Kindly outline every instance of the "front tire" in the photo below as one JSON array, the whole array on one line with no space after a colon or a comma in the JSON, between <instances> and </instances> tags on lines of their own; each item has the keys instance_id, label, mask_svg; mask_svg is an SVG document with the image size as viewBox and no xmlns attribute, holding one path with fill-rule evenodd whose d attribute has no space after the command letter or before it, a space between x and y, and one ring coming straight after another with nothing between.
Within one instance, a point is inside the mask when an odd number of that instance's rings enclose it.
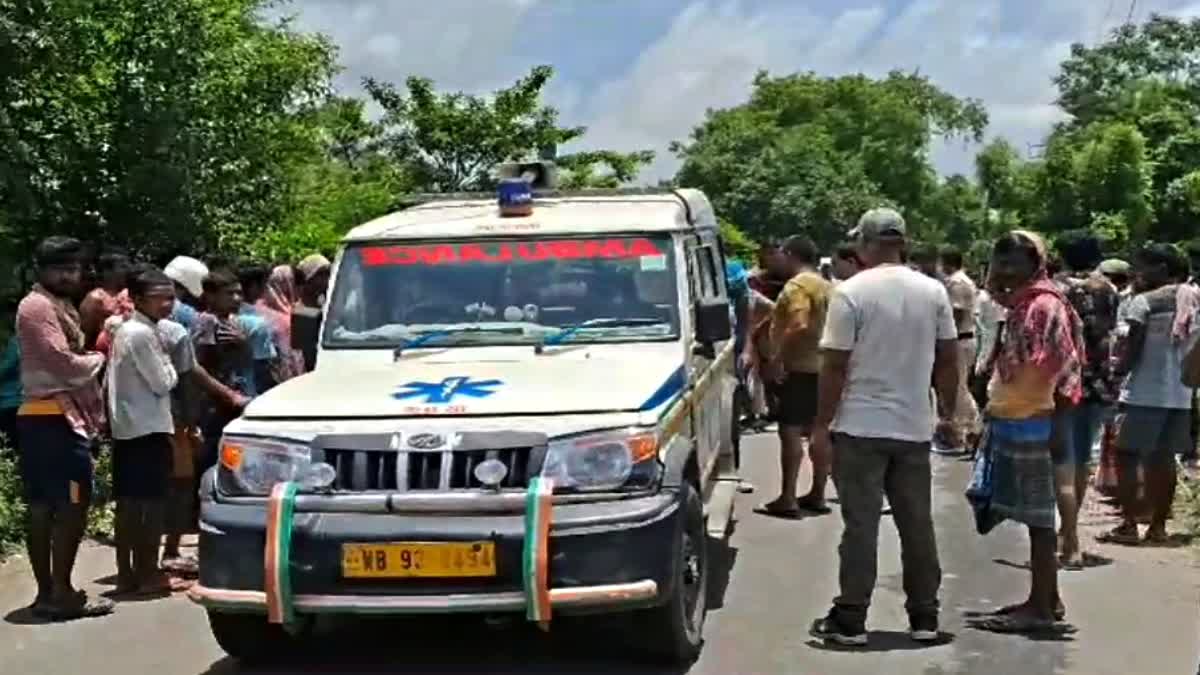
<instances>
[{"instance_id":1,"label":"front tire","mask_svg":"<svg viewBox=\"0 0 1200 675\"><path fill-rule=\"evenodd\" d=\"M635 624L637 633L634 637L643 646L643 651L655 660L676 664L689 664L698 658L703 642L702 634L706 612L708 569L707 539L701 497L691 483L685 482L681 490L681 510L682 526L674 551L672 592L665 604L643 612Z\"/></svg>"},{"instance_id":2,"label":"front tire","mask_svg":"<svg viewBox=\"0 0 1200 675\"><path fill-rule=\"evenodd\" d=\"M210 629L218 645L230 656L246 665L264 665L286 662L296 657L304 644L302 638L303 631L295 635L290 634L281 626L269 623L262 614L227 613L208 610Z\"/></svg>"}]
</instances>

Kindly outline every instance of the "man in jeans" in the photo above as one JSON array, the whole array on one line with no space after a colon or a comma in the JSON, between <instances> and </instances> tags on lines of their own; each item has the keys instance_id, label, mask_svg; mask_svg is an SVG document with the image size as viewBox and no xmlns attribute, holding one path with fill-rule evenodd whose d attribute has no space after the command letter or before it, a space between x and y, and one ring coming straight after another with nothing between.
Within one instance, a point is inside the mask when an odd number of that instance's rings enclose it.
<instances>
[{"instance_id":1,"label":"man in jeans","mask_svg":"<svg viewBox=\"0 0 1200 675\"><path fill-rule=\"evenodd\" d=\"M822 352L819 404L812 439L813 446L833 446L833 478L840 498L844 527L840 548L840 592L827 616L814 622L812 635L843 645L866 645L865 619L876 581L878 532L884 493L889 500L902 545L903 579L912 638L921 642L938 640L938 593L941 575L932 520L930 451L934 418L928 393L932 373L943 418L952 418L958 385L957 332L947 291L940 282L902 265L907 226L900 214L890 209L875 209L864 214L853 232L865 270L834 288L820 345Z\"/></svg>"},{"instance_id":2,"label":"man in jeans","mask_svg":"<svg viewBox=\"0 0 1200 675\"><path fill-rule=\"evenodd\" d=\"M1097 270L1102 260L1101 242L1095 234L1085 230L1061 235L1055 244L1066 270L1053 279L1081 320L1086 358L1082 366L1082 399L1079 406L1066 408L1061 414L1063 448L1055 458L1056 491L1060 518L1059 545L1060 564L1065 568L1078 569L1084 567L1085 559L1078 537L1077 524L1089 482L1093 450L1103 424L1117 397L1117 388L1110 364L1111 336L1116 326L1119 297L1116 287Z\"/></svg>"}]
</instances>

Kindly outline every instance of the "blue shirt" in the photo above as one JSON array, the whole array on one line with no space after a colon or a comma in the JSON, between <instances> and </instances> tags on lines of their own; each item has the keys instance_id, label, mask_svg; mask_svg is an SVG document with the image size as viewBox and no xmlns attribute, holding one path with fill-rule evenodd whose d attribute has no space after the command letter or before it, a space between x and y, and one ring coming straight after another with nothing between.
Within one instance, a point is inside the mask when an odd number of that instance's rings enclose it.
<instances>
[{"instance_id":1,"label":"blue shirt","mask_svg":"<svg viewBox=\"0 0 1200 675\"><path fill-rule=\"evenodd\" d=\"M184 302L176 301L170 319L190 331L194 325L199 314L197 310Z\"/></svg>"},{"instance_id":2,"label":"blue shirt","mask_svg":"<svg viewBox=\"0 0 1200 675\"><path fill-rule=\"evenodd\" d=\"M248 342L251 348L254 360L258 361L275 359L277 355L275 343L270 325L264 318L259 315L253 306L244 303L239 310L237 317L239 325L246 334Z\"/></svg>"},{"instance_id":3,"label":"blue shirt","mask_svg":"<svg viewBox=\"0 0 1200 675\"><path fill-rule=\"evenodd\" d=\"M726 268L725 270L728 295L732 303L740 300L748 294L749 290L748 282L749 275L743 264L735 260L726 261Z\"/></svg>"},{"instance_id":4,"label":"blue shirt","mask_svg":"<svg viewBox=\"0 0 1200 675\"><path fill-rule=\"evenodd\" d=\"M730 303L731 322L734 328L735 346L736 354L741 354L747 339L746 328L738 319L746 319L745 315L748 310L745 304L749 299L749 274L742 263L730 259L726 264L725 269L727 292Z\"/></svg>"},{"instance_id":5,"label":"blue shirt","mask_svg":"<svg viewBox=\"0 0 1200 675\"><path fill-rule=\"evenodd\" d=\"M20 370L20 357L19 344L15 334L10 339L3 353L0 357L0 409L19 408L23 402L23 394Z\"/></svg>"}]
</instances>

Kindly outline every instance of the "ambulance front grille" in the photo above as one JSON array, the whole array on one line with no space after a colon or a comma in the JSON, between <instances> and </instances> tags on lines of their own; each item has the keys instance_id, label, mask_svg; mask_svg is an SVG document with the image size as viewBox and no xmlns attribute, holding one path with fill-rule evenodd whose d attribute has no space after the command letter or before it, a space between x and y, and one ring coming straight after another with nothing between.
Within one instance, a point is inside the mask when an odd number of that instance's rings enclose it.
<instances>
[{"instance_id":1,"label":"ambulance front grille","mask_svg":"<svg viewBox=\"0 0 1200 675\"><path fill-rule=\"evenodd\" d=\"M405 491L476 489L483 487L474 476L474 468L487 459L496 459L502 462L508 470L501 487L510 488L524 488L528 485L532 447L488 450L456 450L431 452L379 450L324 449L325 462L334 467L337 475L332 488L341 491Z\"/></svg>"}]
</instances>

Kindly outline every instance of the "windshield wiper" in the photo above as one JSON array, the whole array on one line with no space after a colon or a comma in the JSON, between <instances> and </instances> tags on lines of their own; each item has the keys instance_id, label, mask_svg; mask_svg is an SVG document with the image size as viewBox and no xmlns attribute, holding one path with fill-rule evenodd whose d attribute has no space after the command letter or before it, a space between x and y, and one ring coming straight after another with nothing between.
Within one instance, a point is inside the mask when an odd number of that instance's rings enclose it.
<instances>
[{"instance_id":1,"label":"windshield wiper","mask_svg":"<svg viewBox=\"0 0 1200 675\"><path fill-rule=\"evenodd\" d=\"M405 341L394 349L393 356L398 359L404 350L421 347L440 338L455 335L473 333L496 332L514 332L513 328L503 327L464 326L460 327L436 330L422 334L415 338Z\"/></svg>"},{"instance_id":2,"label":"windshield wiper","mask_svg":"<svg viewBox=\"0 0 1200 675\"><path fill-rule=\"evenodd\" d=\"M644 317L630 317L626 318L599 318L586 321L570 326L562 328L559 332L544 339L535 345L535 353L542 353L544 347L557 345L567 342L581 330L591 328L600 328L646 326L667 323L663 319Z\"/></svg>"}]
</instances>

